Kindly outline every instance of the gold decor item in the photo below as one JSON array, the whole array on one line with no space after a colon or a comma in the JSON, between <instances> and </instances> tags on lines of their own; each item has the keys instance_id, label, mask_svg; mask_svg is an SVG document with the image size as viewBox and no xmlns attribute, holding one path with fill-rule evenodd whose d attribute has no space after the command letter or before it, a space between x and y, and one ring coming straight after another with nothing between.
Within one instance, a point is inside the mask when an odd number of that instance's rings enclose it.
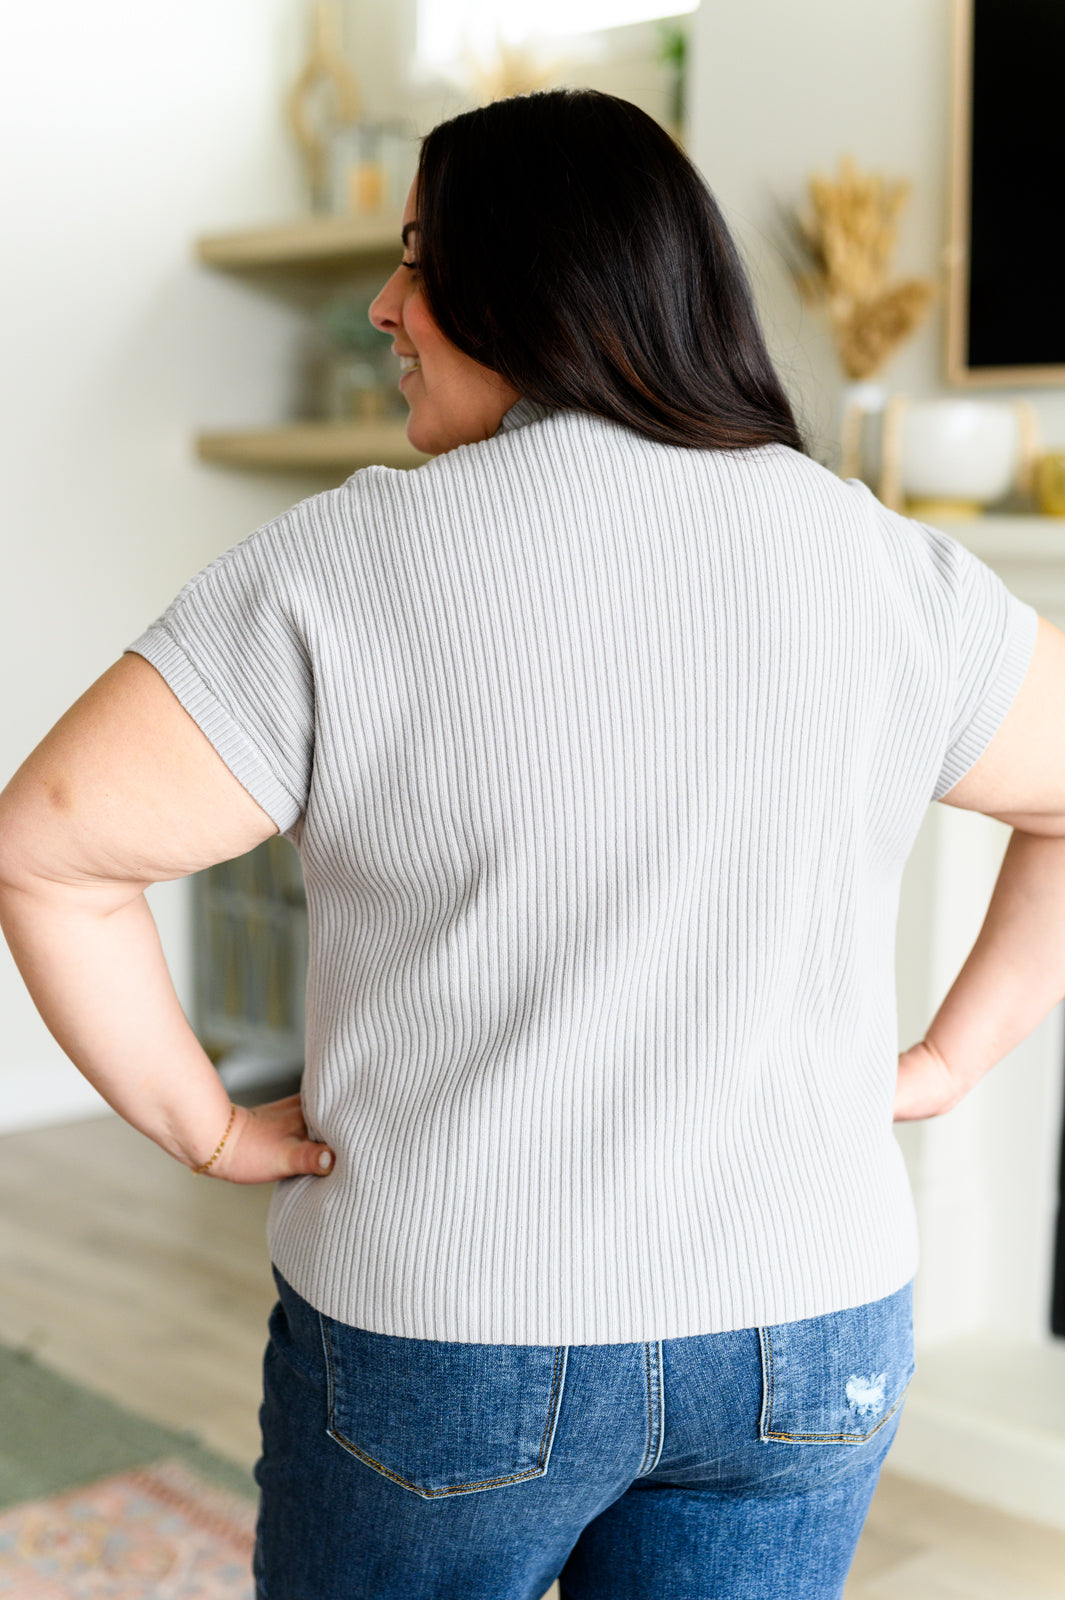
<instances>
[{"instance_id":1,"label":"gold decor item","mask_svg":"<svg viewBox=\"0 0 1065 1600\"><path fill-rule=\"evenodd\" d=\"M878 174L861 172L849 157L842 158L836 179L815 175L809 180L810 214L794 218L794 235L803 260L794 270L800 291L808 302L826 307L836 349L845 374L853 381L866 381L881 371L895 351L918 326L936 292L931 280L920 278L892 280L891 265L897 242L897 219L910 191L909 183L888 181Z\"/></svg>"},{"instance_id":2,"label":"gold decor item","mask_svg":"<svg viewBox=\"0 0 1065 1600\"><path fill-rule=\"evenodd\" d=\"M1065 451L1054 451L1039 456L1035 462L1033 475L1036 500L1041 513L1051 516L1065 516Z\"/></svg>"},{"instance_id":3,"label":"gold decor item","mask_svg":"<svg viewBox=\"0 0 1065 1600\"><path fill-rule=\"evenodd\" d=\"M922 320L936 292L933 281L922 278L894 279L892 273L898 218L911 189L908 183L860 171L850 157L842 158L836 178L815 174L809 181L809 212L787 214L788 244L792 272L804 301L826 309L837 356L851 386L843 401L841 477L861 477L866 435L881 419L888 394L873 380Z\"/></svg>"},{"instance_id":4,"label":"gold decor item","mask_svg":"<svg viewBox=\"0 0 1065 1600\"><path fill-rule=\"evenodd\" d=\"M312 209L317 211L330 209L331 191L328 164L330 140L339 128L348 126L357 121L361 110L360 96L354 77L339 47L336 9L331 0L318 0L313 9L311 45L308 57L287 97L286 108L289 124L302 153L309 185Z\"/></svg>"},{"instance_id":5,"label":"gold decor item","mask_svg":"<svg viewBox=\"0 0 1065 1600\"><path fill-rule=\"evenodd\" d=\"M566 65L564 58L544 60L528 45L507 43L497 23L494 46L485 54L474 49L467 39L462 57L465 78L482 105L513 96L530 93L551 86Z\"/></svg>"}]
</instances>

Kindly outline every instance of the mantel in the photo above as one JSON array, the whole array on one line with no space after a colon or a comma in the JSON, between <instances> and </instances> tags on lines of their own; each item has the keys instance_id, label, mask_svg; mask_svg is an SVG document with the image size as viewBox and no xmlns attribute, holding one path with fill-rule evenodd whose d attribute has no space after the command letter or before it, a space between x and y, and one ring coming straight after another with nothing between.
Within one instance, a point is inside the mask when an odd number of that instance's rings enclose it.
<instances>
[{"instance_id":1,"label":"mantel","mask_svg":"<svg viewBox=\"0 0 1065 1600\"><path fill-rule=\"evenodd\" d=\"M1065 516L1059 517L1036 515L989 515L970 518L936 520L934 525L953 535L990 565L1002 560L1011 564L1065 561Z\"/></svg>"},{"instance_id":2,"label":"mantel","mask_svg":"<svg viewBox=\"0 0 1065 1600\"><path fill-rule=\"evenodd\" d=\"M1057 627L1065 632L1065 518L1033 515L988 516L937 521L934 525L955 537L996 572L1013 592L1030 604Z\"/></svg>"}]
</instances>

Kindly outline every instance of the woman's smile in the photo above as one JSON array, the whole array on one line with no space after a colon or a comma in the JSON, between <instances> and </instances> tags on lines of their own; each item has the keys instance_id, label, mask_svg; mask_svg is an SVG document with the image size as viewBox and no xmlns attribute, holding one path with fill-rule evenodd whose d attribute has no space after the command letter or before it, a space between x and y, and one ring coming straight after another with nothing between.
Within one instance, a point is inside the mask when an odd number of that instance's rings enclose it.
<instances>
[{"instance_id":1,"label":"woman's smile","mask_svg":"<svg viewBox=\"0 0 1065 1600\"><path fill-rule=\"evenodd\" d=\"M393 335L392 350L399 360L398 387L410 406L406 432L411 445L427 454L440 454L460 444L487 439L497 430L503 415L518 397L518 390L452 344L441 331L426 303L417 260L402 260L370 307L370 322L381 331ZM404 252L412 251L418 231L415 201L416 184L412 183L405 207L401 236ZM421 382L412 387L408 382L413 372L422 372ZM404 349L401 341L410 339L412 349Z\"/></svg>"},{"instance_id":2,"label":"woman's smile","mask_svg":"<svg viewBox=\"0 0 1065 1600\"><path fill-rule=\"evenodd\" d=\"M418 357L399 355L400 371L399 386L402 387L404 380L414 371L420 370L420 360Z\"/></svg>"}]
</instances>

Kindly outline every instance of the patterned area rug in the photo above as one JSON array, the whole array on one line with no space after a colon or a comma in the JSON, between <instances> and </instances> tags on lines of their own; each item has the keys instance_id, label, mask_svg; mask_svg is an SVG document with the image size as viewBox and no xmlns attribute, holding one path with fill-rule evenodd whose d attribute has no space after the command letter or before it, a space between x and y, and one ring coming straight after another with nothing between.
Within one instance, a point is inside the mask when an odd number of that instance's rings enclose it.
<instances>
[{"instance_id":1,"label":"patterned area rug","mask_svg":"<svg viewBox=\"0 0 1065 1600\"><path fill-rule=\"evenodd\" d=\"M256 1510L246 1499L203 1481L177 1461L138 1468L0 1512L0 1596L21 1600L253 1600L251 1561Z\"/></svg>"}]
</instances>

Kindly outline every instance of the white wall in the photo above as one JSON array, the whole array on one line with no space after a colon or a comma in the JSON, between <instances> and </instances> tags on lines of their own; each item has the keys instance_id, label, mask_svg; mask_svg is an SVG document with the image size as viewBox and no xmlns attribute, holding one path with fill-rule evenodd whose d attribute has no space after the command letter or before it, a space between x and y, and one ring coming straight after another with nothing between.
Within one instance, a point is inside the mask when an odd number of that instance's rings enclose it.
<instances>
[{"instance_id":1,"label":"white wall","mask_svg":"<svg viewBox=\"0 0 1065 1600\"><path fill-rule=\"evenodd\" d=\"M835 464L841 379L822 319L800 302L777 248L779 206L804 202L807 177L814 171L834 172L841 155L849 152L861 166L913 181L913 192L900 222L899 270L938 278L945 296L944 250L947 244L951 15L950 0L704 0L693 19L690 151L721 203L752 268L771 346L809 427L819 457ZM889 389L914 396L946 393L944 354L944 295L930 319L884 373ZM1065 389L1024 390L1036 405L1047 444L1065 448Z\"/></svg>"},{"instance_id":2,"label":"white wall","mask_svg":"<svg viewBox=\"0 0 1065 1600\"><path fill-rule=\"evenodd\" d=\"M179 8L140 0L52 0L47 6L5 6L0 29L0 208L5 219L0 341L5 352L0 408L5 583L0 616L0 670L7 688L0 732L1 784L72 701L107 668L199 566L308 490L300 482L207 469L192 459L190 439L197 426L270 420L286 413L297 324L279 305L195 266L189 248L196 233L290 214L299 202L298 176L279 114L281 86L293 75L302 41L297 0L187 0ZM0 940L0 1128L100 1104L45 1031ZM188 996L183 885L161 885L151 893L180 993Z\"/></svg>"},{"instance_id":3,"label":"white wall","mask_svg":"<svg viewBox=\"0 0 1065 1600\"><path fill-rule=\"evenodd\" d=\"M309 6L302 0L187 0L179 7L148 0L53 0L49 5L6 6L0 19L0 207L6 223L0 318L5 380L0 397L0 459L5 501L4 570L10 577L0 601L0 670L8 686L0 732L0 785L66 709L207 560L325 481L209 468L193 459L190 440L197 427L253 424L284 418L296 391L301 322L279 302L195 265L190 248L195 234L288 217L305 209L301 175L282 116L282 97L305 57ZM0 1130L101 1110L103 1104L49 1038L0 940ZM469 103L459 87L410 80L415 0L346 0L344 40L370 116L406 112L418 134ZM653 29L619 28L590 56L588 40L562 81L593 83L664 115L668 79L653 59ZM179 995L189 1008L186 882L149 891Z\"/></svg>"},{"instance_id":4,"label":"white wall","mask_svg":"<svg viewBox=\"0 0 1065 1600\"><path fill-rule=\"evenodd\" d=\"M750 264L770 344L822 460L835 465L842 378L822 320L799 300L779 250L780 207L802 203L810 173L834 170L842 153L850 153L860 165L913 181L913 192L902 222L898 270L938 277L945 290L951 69L950 0L704 0L694 22L689 149L721 203ZM981 1331L1033 1343L1047 1338L1047 1298L1061 1097L1062 1013L1059 1007L948 1119L899 1131L917 1194L923 1246L917 1300L918 1334L926 1346ZM900 1039L905 1046L922 1035L978 932L1009 831L993 821L933 805L907 868L899 926ZM942 299L931 319L884 374L889 388L916 396L946 393ZM1030 390L1048 443L1065 446L1065 389ZM1029 585L1023 595L1061 625L1049 594ZM1006 566L1006 582L1023 580Z\"/></svg>"}]
</instances>

